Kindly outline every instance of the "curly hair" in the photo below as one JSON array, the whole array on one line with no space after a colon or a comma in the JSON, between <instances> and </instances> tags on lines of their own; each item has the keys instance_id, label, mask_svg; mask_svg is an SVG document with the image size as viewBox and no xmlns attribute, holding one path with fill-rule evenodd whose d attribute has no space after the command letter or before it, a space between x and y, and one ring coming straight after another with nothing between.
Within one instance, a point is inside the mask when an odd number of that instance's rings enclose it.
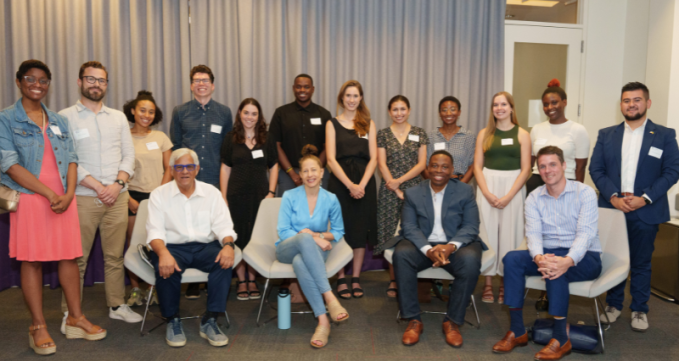
<instances>
[{"instance_id":1,"label":"curly hair","mask_svg":"<svg viewBox=\"0 0 679 361\"><path fill-rule=\"evenodd\" d=\"M36 68L44 71L47 77L47 79L51 80L51 73L47 65L41 61L33 59L27 60L21 63L20 67L16 73L16 79L21 81L24 75L31 69Z\"/></svg>"},{"instance_id":2,"label":"curly hair","mask_svg":"<svg viewBox=\"0 0 679 361\"><path fill-rule=\"evenodd\" d=\"M155 108L155 114L154 119L150 125L151 126L155 125L159 123L163 120L163 114L161 110L158 106L151 92L146 90L142 90L138 92L136 99L131 100L126 102L123 107L123 112L127 118L129 122L135 124L135 119L132 110L135 109L139 101L143 101L144 100L149 101L154 104Z\"/></svg>"},{"instance_id":3,"label":"curly hair","mask_svg":"<svg viewBox=\"0 0 679 361\"><path fill-rule=\"evenodd\" d=\"M245 143L245 132L241 117L241 112L246 105L254 105L258 110L258 120L255 126L255 136L254 138L257 144L263 144L266 142L267 132L267 128L265 120L263 116L261 107L258 101L253 98L246 98L240 103L235 119L233 129L233 142L237 144L241 144Z\"/></svg>"}]
</instances>

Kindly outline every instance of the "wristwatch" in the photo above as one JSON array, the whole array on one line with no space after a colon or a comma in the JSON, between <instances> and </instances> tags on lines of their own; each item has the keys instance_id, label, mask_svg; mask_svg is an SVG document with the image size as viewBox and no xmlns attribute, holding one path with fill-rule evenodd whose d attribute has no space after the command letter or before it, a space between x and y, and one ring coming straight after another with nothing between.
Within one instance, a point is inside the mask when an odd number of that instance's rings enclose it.
<instances>
[{"instance_id":1,"label":"wristwatch","mask_svg":"<svg viewBox=\"0 0 679 361\"><path fill-rule=\"evenodd\" d=\"M223 245L223 247L227 246L231 246L233 250L234 249L235 251L235 246L234 242L225 242Z\"/></svg>"},{"instance_id":2,"label":"wristwatch","mask_svg":"<svg viewBox=\"0 0 679 361\"><path fill-rule=\"evenodd\" d=\"M325 237L323 233L324 232L319 232L319 236L321 239L325 239Z\"/></svg>"},{"instance_id":3,"label":"wristwatch","mask_svg":"<svg viewBox=\"0 0 679 361\"><path fill-rule=\"evenodd\" d=\"M125 186L125 182L124 181L120 179L116 179L115 182L116 183L120 185L122 186L120 187L124 187Z\"/></svg>"},{"instance_id":4,"label":"wristwatch","mask_svg":"<svg viewBox=\"0 0 679 361\"><path fill-rule=\"evenodd\" d=\"M651 202L648 198L644 197L642 197L644 200L646 205L652 204L651 203Z\"/></svg>"}]
</instances>

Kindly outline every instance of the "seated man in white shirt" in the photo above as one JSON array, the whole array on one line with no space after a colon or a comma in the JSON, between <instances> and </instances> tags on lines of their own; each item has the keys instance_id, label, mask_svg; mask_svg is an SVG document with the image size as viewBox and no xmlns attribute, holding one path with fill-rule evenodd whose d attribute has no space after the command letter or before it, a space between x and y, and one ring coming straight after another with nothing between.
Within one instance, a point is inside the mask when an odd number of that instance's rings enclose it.
<instances>
[{"instance_id":1,"label":"seated man in white shirt","mask_svg":"<svg viewBox=\"0 0 679 361\"><path fill-rule=\"evenodd\" d=\"M173 347L180 347L186 345L186 339L178 313L180 297L182 273L188 268L195 268L208 273L208 287L210 291L208 295L206 312L201 321L200 335L214 346L224 346L228 344L228 339L217 326L216 320L218 315L225 312L226 303L232 276L232 268L234 261L234 241L236 237L229 211L218 189L213 186L194 179L200 169L198 155L187 147L173 151L169 163L174 177L173 181L159 187L152 191L149 202L149 214L147 222L147 242L154 251L151 258L155 268L156 284L162 316L169 320L166 331L166 342Z\"/></svg>"}]
</instances>

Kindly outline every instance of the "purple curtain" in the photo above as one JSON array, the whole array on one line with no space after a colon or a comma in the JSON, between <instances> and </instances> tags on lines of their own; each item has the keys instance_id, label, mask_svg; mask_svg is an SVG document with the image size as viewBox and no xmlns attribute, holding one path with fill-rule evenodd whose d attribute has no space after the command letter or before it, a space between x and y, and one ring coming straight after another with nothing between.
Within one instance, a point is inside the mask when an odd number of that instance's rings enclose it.
<instances>
[{"instance_id":1,"label":"purple curtain","mask_svg":"<svg viewBox=\"0 0 679 361\"><path fill-rule=\"evenodd\" d=\"M15 286L20 286L20 268L21 262L14 259L9 258L9 214L2 214L0 217L0 291ZM97 282L103 282L104 278L103 255L99 235L97 233L86 273L84 282L85 286L90 286ZM43 283L53 289L59 287L57 262L43 262Z\"/></svg>"}]
</instances>

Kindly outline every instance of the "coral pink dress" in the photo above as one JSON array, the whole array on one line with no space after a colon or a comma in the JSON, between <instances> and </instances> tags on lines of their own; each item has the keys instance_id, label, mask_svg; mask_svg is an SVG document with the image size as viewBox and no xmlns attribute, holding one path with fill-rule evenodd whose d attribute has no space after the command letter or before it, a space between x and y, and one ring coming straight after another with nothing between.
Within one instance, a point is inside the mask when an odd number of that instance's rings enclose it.
<instances>
[{"instance_id":1,"label":"coral pink dress","mask_svg":"<svg viewBox=\"0 0 679 361\"><path fill-rule=\"evenodd\" d=\"M64 213L58 215L51 210L50 201L38 194L28 194L22 193L16 212L10 214L10 240L9 245L10 257L22 261L55 261L67 259L74 259L82 256L81 236L76 202L75 198ZM43 130L44 146L44 152L39 180L59 195L65 194L55 156L47 133Z\"/></svg>"}]
</instances>

